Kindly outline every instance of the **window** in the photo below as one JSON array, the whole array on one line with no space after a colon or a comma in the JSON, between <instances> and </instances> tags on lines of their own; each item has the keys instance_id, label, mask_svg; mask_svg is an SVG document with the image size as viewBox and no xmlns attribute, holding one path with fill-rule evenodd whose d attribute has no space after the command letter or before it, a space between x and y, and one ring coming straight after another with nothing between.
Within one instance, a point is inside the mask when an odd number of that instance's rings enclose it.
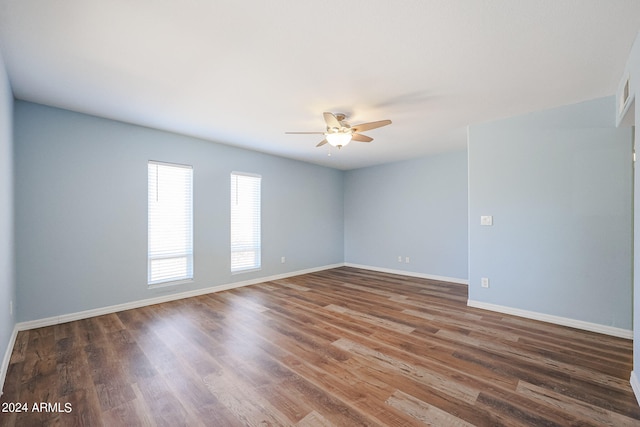
<instances>
[{"instance_id":1,"label":"window","mask_svg":"<svg viewBox=\"0 0 640 427\"><path fill-rule=\"evenodd\" d=\"M162 163L150 161L148 165L148 285L155 285L172 281L184 280L193 278L193 221L192 196L193 168L189 166Z\"/></svg>"},{"instance_id":2,"label":"window","mask_svg":"<svg viewBox=\"0 0 640 427\"><path fill-rule=\"evenodd\" d=\"M235 172L231 172L231 273L260 269L261 265L261 176Z\"/></svg>"}]
</instances>

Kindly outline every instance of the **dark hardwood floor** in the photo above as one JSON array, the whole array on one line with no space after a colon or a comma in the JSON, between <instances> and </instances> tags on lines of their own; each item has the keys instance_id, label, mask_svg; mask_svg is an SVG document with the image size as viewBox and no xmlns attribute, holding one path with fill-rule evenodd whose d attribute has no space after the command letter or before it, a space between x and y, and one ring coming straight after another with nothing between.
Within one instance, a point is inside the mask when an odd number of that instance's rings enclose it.
<instances>
[{"instance_id":1,"label":"dark hardwood floor","mask_svg":"<svg viewBox=\"0 0 640 427\"><path fill-rule=\"evenodd\" d=\"M450 426L640 426L640 409L629 385L632 357L631 341L467 307L466 286L345 267L19 333L9 367L1 404L27 403L28 412L0 412L1 426L135 426L139 425L178 426L288 426L398 426L421 425Z\"/></svg>"}]
</instances>

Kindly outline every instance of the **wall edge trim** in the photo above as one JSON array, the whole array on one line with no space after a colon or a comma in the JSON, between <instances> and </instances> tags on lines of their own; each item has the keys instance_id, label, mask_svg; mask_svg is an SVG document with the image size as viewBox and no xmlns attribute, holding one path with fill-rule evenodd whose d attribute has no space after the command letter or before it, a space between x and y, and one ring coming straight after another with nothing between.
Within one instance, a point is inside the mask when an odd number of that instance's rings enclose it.
<instances>
[{"instance_id":1,"label":"wall edge trim","mask_svg":"<svg viewBox=\"0 0 640 427\"><path fill-rule=\"evenodd\" d=\"M629 330L575 319L519 309L511 307L498 305L469 299L467 302L467 306L487 310L545 322L603 334L626 339L633 339L633 331Z\"/></svg>"},{"instance_id":2,"label":"wall edge trim","mask_svg":"<svg viewBox=\"0 0 640 427\"><path fill-rule=\"evenodd\" d=\"M630 383L635 396L638 403L640 406L640 380L636 374L634 370L633 372L632 370L630 378Z\"/></svg>"},{"instance_id":3,"label":"wall edge trim","mask_svg":"<svg viewBox=\"0 0 640 427\"><path fill-rule=\"evenodd\" d=\"M13 331L7 346L2 363L0 367L0 396L2 396L7 372L8 372L9 364L14 347L18 332L17 324L13 327Z\"/></svg>"}]
</instances>

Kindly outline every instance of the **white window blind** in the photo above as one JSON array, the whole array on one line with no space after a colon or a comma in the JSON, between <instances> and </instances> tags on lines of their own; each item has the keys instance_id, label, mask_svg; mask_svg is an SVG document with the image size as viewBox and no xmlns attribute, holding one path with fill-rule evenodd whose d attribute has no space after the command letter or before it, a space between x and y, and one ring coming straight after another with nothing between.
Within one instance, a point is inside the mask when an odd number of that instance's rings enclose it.
<instances>
[{"instance_id":1,"label":"white window blind","mask_svg":"<svg viewBox=\"0 0 640 427\"><path fill-rule=\"evenodd\" d=\"M166 282L193 278L193 206L192 199L193 169L189 166L162 163L150 161L148 165L148 284L152 285Z\"/></svg>"},{"instance_id":2,"label":"white window blind","mask_svg":"<svg viewBox=\"0 0 640 427\"><path fill-rule=\"evenodd\" d=\"M259 269L261 265L261 176L235 172L231 172L231 272L238 272Z\"/></svg>"}]
</instances>

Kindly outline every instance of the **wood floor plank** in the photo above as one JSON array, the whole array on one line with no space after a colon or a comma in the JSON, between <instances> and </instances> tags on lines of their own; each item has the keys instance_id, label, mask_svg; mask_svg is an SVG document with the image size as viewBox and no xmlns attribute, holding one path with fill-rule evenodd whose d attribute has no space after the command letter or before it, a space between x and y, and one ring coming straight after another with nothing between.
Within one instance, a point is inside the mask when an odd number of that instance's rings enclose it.
<instances>
[{"instance_id":1,"label":"wood floor plank","mask_svg":"<svg viewBox=\"0 0 640 427\"><path fill-rule=\"evenodd\" d=\"M518 386L517 392L540 401L546 404L576 415L578 418L583 419L583 424L591 421L601 425L621 427L629 426L639 426L638 419L632 419L621 414L616 413L603 408L595 407L575 399L569 398L559 393L521 381Z\"/></svg>"},{"instance_id":2,"label":"wood floor plank","mask_svg":"<svg viewBox=\"0 0 640 427\"><path fill-rule=\"evenodd\" d=\"M279 426L292 425L291 421L258 392L247 386L236 376L230 372L225 370L217 374L212 374L204 379L207 386L211 392L243 425L255 427L266 425L272 425Z\"/></svg>"},{"instance_id":3,"label":"wood floor plank","mask_svg":"<svg viewBox=\"0 0 640 427\"><path fill-rule=\"evenodd\" d=\"M416 398L400 391L395 391L386 401L387 404L409 414L410 416L427 425L458 427L473 427L473 424L469 423Z\"/></svg>"},{"instance_id":4,"label":"wood floor plank","mask_svg":"<svg viewBox=\"0 0 640 427\"><path fill-rule=\"evenodd\" d=\"M514 359L532 363L548 369L557 369L572 378L592 381L601 386L626 391L629 389L629 383L627 379L616 377L599 372L598 375L594 375L592 370L587 369L568 363L563 362L555 358L543 356L541 357L535 354L528 353L522 349L514 345L504 344L494 340L481 340L467 336L464 339L466 344L470 344L497 353L506 355ZM441 330L437 334L446 336L452 338L450 332ZM453 339L460 340L460 336Z\"/></svg>"},{"instance_id":5,"label":"wood floor plank","mask_svg":"<svg viewBox=\"0 0 640 427\"><path fill-rule=\"evenodd\" d=\"M559 426L640 425L640 409L629 384L632 361L632 341L467 307L467 289L465 285L343 267L22 332L17 336L0 402L72 404L72 412L57 411L0 413L0 426L181 426L408 426L431 425L464 426Z\"/></svg>"},{"instance_id":6,"label":"wood floor plank","mask_svg":"<svg viewBox=\"0 0 640 427\"><path fill-rule=\"evenodd\" d=\"M330 422L317 412L313 411L309 413L295 425L298 427L334 427L335 425Z\"/></svg>"},{"instance_id":7,"label":"wood floor plank","mask_svg":"<svg viewBox=\"0 0 640 427\"><path fill-rule=\"evenodd\" d=\"M343 338L331 344L337 347L354 353L364 358L366 363L377 363L395 372L399 375L405 375L428 386L442 391L455 399L469 403L473 403L477 399L479 392L477 389L470 388L461 383L456 383L452 378L448 378L419 366L414 365L390 356L376 350Z\"/></svg>"},{"instance_id":8,"label":"wood floor plank","mask_svg":"<svg viewBox=\"0 0 640 427\"><path fill-rule=\"evenodd\" d=\"M407 334L412 332L415 328L401 323L390 321L380 317L371 315L346 308L333 304L325 306L325 309L346 315L351 318L357 319L361 321L395 331L395 332Z\"/></svg>"},{"instance_id":9,"label":"wood floor plank","mask_svg":"<svg viewBox=\"0 0 640 427\"><path fill-rule=\"evenodd\" d=\"M24 362L28 346L29 342L29 331L22 331L18 333L11 356L9 364Z\"/></svg>"}]
</instances>

